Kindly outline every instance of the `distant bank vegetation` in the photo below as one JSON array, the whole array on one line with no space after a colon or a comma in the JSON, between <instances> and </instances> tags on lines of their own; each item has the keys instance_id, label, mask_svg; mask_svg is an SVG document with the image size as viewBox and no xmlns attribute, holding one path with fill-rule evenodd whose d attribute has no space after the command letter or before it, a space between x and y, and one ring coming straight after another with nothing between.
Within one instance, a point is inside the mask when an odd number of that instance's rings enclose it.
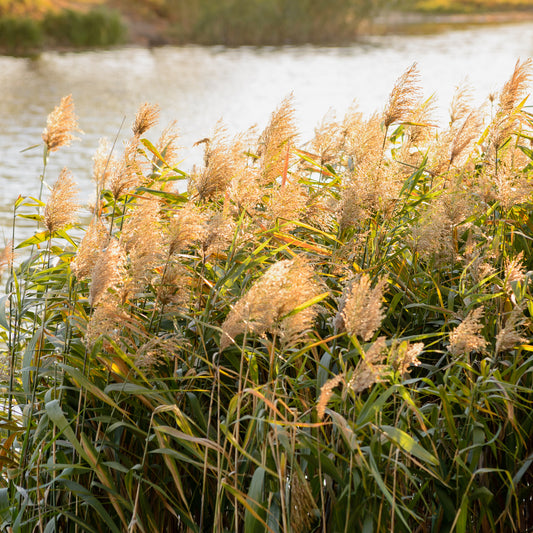
<instances>
[{"instance_id":1,"label":"distant bank vegetation","mask_svg":"<svg viewBox=\"0 0 533 533\"><path fill-rule=\"evenodd\" d=\"M490 11L532 8L530 0L328 0L204 0L82 0L74 2L70 0L0 0L0 52L14 54L27 54L49 47L82 47L109 46L138 40L136 28L141 27L154 35L148 41L181 44L270 45L313 43L320 44L340 44L352 42L361 32L368 31L370 22L384 10L413 11L428 13Z\"/></svg>"},{"instance_id":2,"label":"distant bank vegetation","mask_svg":"<svg viewBox=\"0 0 533 533\"><path fill-rule=\"evenodd\" d=\"M5 53L14 54L25 54L40 50L44 47L87 47L116 45L125 42L127 33L125 23L119 12L103 7L98 7L85 11L71 9L39 11L35 12L31 16L29 11L16 10L8 11L0 5L0 50Z\"/></svg>"}]
</instances>

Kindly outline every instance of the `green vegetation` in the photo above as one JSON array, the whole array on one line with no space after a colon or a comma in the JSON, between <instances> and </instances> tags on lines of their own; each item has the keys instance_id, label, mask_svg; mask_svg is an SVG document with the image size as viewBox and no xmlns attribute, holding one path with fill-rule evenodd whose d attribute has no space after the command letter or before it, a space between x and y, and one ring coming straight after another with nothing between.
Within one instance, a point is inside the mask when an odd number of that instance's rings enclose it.
<instances>
[{"instance_id":1,"label":"green vegetation","mask_svg":"<svg viewBox=\"0 0 533 533\"><path fill-rule=\"evenodd\" d=\"M47 11L43 17L13 16L9 15L0 17L0 50L6 53L15 54L24 54L38 51L44 46L88 47L103 46L109 46L125 42L126 34L126 28L122 19L117 11L113 11L103 8L97 8L87 11L68 10L52 11Z\"/></svg>"},{"instance_id":2,"label":"green vegetation","mask_svg":"<svg viewBox=\"0 0 533 533\"><path fill-rule=\"evenodd\" d=\"M6 17L0 17L0 50L4 50L10 54L16 54L25 53L31 50L40 48L43 42L43 34L40 25L35 21L28 18Z\"/></svg>"},{"instance_id":3,"label":"green vegetation","mask_svg":"<svg viewBox=\"0 0 533 533\"><path fill-rule=\"evenodd\" d=\"M488 115L471 107L466 87L456 93L448 127L437 133L432 117L433 101L422 97L414 64L396 83L384 111L365 118L354 108L343 119L322 122L310 144L299 146L290 98L281 103L259 138L249 133L230 138L221 123L204 143L205 164L188 174L177 167L176 134L170 127L155 144L144 135L158 119L157 108L145 104L139 111L123 154L117 154L103 141L93 163L96 194L91 223L82 229L76 221L77 194L67 169L43 197L19 197L14 207L14 236L19 216L39 224L35 235L16 246L19 264L12 264L9 245L3 259L8 264L6 290L0 305L4 384L1 435L0 520L3 529L21 531L105 531L440 532L525 531L533 526L530 508L533 452L533 349L531 337L533 249L532 117L525 107L531 62L518 63L509 81L492 101ZM48 117L41 191L45 190L46 163L72 138L77 126L70 97Z\"/></svg>"},{"instance_id":4,"label":"green vegetation","mask_svg":"<svg viewBox=\"0 0 533 533\"><path fill-rule=\"evenodd\" d=\"M57 13L49 12L43 20L43 29L49 41L55 45L82 47L107 46L125 42L126 29L118 12L98 8L84 13L72 10L63 10Z\"/></svg>"},{"instance_id":5,"label":"green vegetation","mask_svg":"<svg viewBox=\"0 0 533 533\"><path fill-rule=\"evenodd\" d=\"M210 0L195 0L188 2L167 0L165 4L168 14L174 22L171 36L178 42L192 42L204 44L218 44L235 45L246 44L257 45L261 44L274 45L296 43L343 43L353 41L358 34L361 23L366 22L388 2L381 0L376 1L362 0L333 0L326 2L319 0L228 0L220 2L214 2Z\"/></svg>"}]
</instances>

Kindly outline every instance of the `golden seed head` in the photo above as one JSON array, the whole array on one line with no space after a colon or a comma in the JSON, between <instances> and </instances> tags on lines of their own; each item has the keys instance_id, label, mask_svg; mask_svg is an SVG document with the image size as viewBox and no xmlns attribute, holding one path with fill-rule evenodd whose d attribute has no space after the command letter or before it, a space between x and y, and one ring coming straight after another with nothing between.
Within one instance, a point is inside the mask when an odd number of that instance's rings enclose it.
<instances>
[{"instance_id":1,"label":"golden seed head","mask_svg":"<svg viewBox=\"0 0 533 533\"><path fill-rule=\"evenodd\" d=\"M204 167L193 173L192 178L197 194L201 200L205 200L214 199L224 194L233 178L244 171L245 164L243 139L239 136L231 140L229 139L226 128L220 120L215 129L213 136L209 139L205 139Z\"/></svg>"},{"instance_id":2,"label":"golden seed head","mask_svg":"<svg viewBox=\"0 0 533 533\"><path fill-rule=\"evenodd\" d=\"M52 188L49 198L44 211L43 222L49 232L57 231L65 228L77 222L77 212L80 207L76 199L78 191L70 173L65 167L61 172L56 182Z\"/></svg>"},{"instance_id":3,"label":"golden seed head","mask_svg":"<svg viewBox=\"0 0 533 533\"><path fill-rule=\"evenodd\" d=\"M287 159L291 157L290 148L297 136L297 130L295 124L293 98L292 94L284 99L278 109L272 114L270 122L260 136L257 152L260 158L261 178L261 184L266 185L272 183L283 174L284 169L287 165Z\"/></svg>"},{"instance_id":4,"label":"golden seed head","mask_svg":"<svg viewBox=\"0 0 533 533\"><path fill-rule=\"evenodd\" d=\"M410 368L412 366L418 366L421 364L418 357L424 348L424 343L419 343L411 344L408 342L403 342L395 348L391 362L392 367L404 377L409 374Z\"/></svg>"},{"instance_id":5,"label":"golden seed head","mask_svg":"<svg viewBox=\"0 0 533 533\"><path fill-rule=\"evenodd\" d=\"M385 127L389 127L392 124L407 121L412 113L415 106L420 99L420 90L419 83L420 77L416 63L413 63L402 75L396 82L390 94L388 103L385 109L383 119Z\"/></svg>"},{"instance_id":6,"label":"golden seed head","mask_svg":"<svg viewBox=\"0 0 533 533\"><path fill-rule=\"evenodd\" d=\"M120 244L116 239L112 239L105 250L101 253L92 271L92 277L89 295L89 305L96 307L105 295L108 289L118 289L124 281L125 275L125 262L126 258L125 253Z\"/></svg>"},{"instance_id":7,"label":"golden seed head","mask_svg":"<svg viewBox=\"0 0 533 533\"><path fill-rule=\"evenodd\" d=\"M143 103L139 108L132 126L132 130L135 137L140 137L149 129L158 123L159 119L159 106L147 103Z\"/></svg>"},{"instance_id":8,"label":"golden seed head","mask_svg":"<svg viewBox=\"0 0 533 533\"><path fill-rule=\"evenodd\" d=\"M47 124L42 134L42 138L49 152L55 151L64 146L68 146L72 140L77 139L72 133L76 131L82 133L77 124L77 118L74 113L74 106L72 94L62 98L60 105L55 107L53 111L47 116Z\"/></svg>"},{"instance_id":9,"label":"golden seed head","mask_svg":"<svg viewBox=\"0 0 533 533\"><path fill-rule=\"evenodd\" d=\"M85 234L81 241L76 253L75 257L71 264L71 268L73 273L79 280L88 278L91 273L102 252L109 240L108 230L99 217L93 217Z\"/></svg>"},{"instance_id":10,"label":"golden seed head","mask_svg":"<svg viewBox=\"0 0 533 533\"><path fill-rule=\"evenodd\" d=\"M324 420L323 419L325 415L325 410L330 399L333 394L333 389L339 385L339 384L344 382L344 374L338 374L324 383L321 388L319 399L317 405L317 413L320 420Z\"/></svg>"},{"instance_id":11,"label":"golden seed head","mask_svg":"<svg viewBox=\"0 0 533 533\"><path fill-rule=\"evenodd\" d=\"M338 330L346 330L349 335L359 336L366 341L370 340L380 326L384 316L382 305L383 292L387 281L383 278L379 279L375 287L371 288L370 277L366 274L362 274L358 280L352 282L345 290L342 297L337 315L335 319L335 325Z\"/></svg>"},{"instance_id":12,"label":"golden seed head","mask_svg":"<svg viewBox=\"0 0 533 533\"><path fill-rule=\"evenodd\" d=\"M375 384L383 381L385 373L390 369L387 365L381 364L385 361L388 352L385 337L379 337L365 353L365 357L360 360L356 367L347 386L356 393L362 392Z\"/></svg>"},{"instance_id":13,"label":"golden seed head","mask_svg":"<svg viewBox=\"0 0 533 533\"><path fill-rule=\"evenodd\" d=\"M92 176L97 185L98 192L100 192L106 188L109 178L111 174L111 170L116 164L110 153L109 144L107 138L101 138L99 141L98 147L93 157L93 171Z\"/></svg>"},{"instance_id":14,"label":"golden seed head","mask_svg":"<svg viewBox=\"0 0 533 533\"><path fill-rule=\"evenodd\" d=\"M480 334L483 327L481 321L484 311L484 307L479 307L470 312L465 319L449 334L450 345L448 350L452 355L457 356L468 354L473 351L481 351L486 347L487 343L484 337Z\"/></svg>"},{"instance_id":15,"label":"golden seed head","mask_svg":"<svg viewBox=\"0 0 533 533\"><path fill-rule=\"evenodd\" d=\"M507 316L505 321L505 325L499 332L496 337L496 343L495 350L496 354L501 352L510 350L521 344L528 342L528 339L521 334L525 327L529 326L530 322L523 313L525 305L516 305Z\"/></svg>"},{"instance_id":16,"label":"golden seed head","mask_svg":"<svg viewBox=\"0 0 533 533\"><path fill-rule=\"evenodd\" d=\"M296 342L311 326L317 313L317 305L312 305L290 316L290 312L318 295L321 288L319 283L315 279L313 268L303 259L297 257L291 260L282 260L272 265L231 310L222 326L221 350L227 347L241 333L249 331L261 336L267 332L279 335L284 342L289 343Z\"/></svg>"},{"instance_id":17,"label":"golden seed head","mask_svg":"<svg viewBox=\"0 0 533 533\"><path fill-rule=\"evenodd\" d=\"M166 239L167 243L168 253L170 255L181 252L189 247L206 239L208 230L207 224L208 212L199 210L193 203L188 203L182 208L176 211L171 217L168 223Z\"/></svg>"}]
</instances>

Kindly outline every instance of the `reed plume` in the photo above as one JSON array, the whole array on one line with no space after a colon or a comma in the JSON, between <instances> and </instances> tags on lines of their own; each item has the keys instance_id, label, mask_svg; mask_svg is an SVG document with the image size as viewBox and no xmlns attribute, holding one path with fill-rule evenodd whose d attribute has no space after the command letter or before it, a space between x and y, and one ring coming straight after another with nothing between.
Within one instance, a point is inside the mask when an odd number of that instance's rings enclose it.
<instances>
[{"instance_id":1,"label":"reed plume","mask_svg":"<svg viewBox=\"0 0 533 533\"><path fill-rule=\"evenodd\" d=\"M48 152L53 152L64 146L70 145L71 141L77 139L72 132L84 133L78 127L77 118L74 113L74 103L71 94L62 98L60 104L48 115L46 126L42 134L42 138L47 148Z\"/></svg>"},{"instance_id":2,"label":"reed plume","mask_svg":"<svg viewBox=\"0 0 533 533\"><path fill-rule=\"evenodd\" d=\"M148 103L144 103L138 109L132 128L134 137L139 137L159 122L159 106Z\"/></svg>"},{"instance_id":3,"label":"reed plume","mask_svg":"<svg viewBox=\"0 0 533 533\"><path fill-rule=\"evenodd\" d=\"M340 383L344 383L344 374L339 374L326 381L321 387L320 394L317 405L317 414L319 419L323 420L327 406L333 394L334 388L338 386Z\"/></svg>"},{"instance_id":4,"label":"reed plume","mask_svg":"<svg viewBox=\"0 0 533 533\"><path fill-rule=\"evenodd\" d=\"M173 121L164 129L159 138L156 145L157 151L161 154L164 159L165 164L169 167L172 167L178 163L177 157L180 147L176 144L179 134L177 127L177 122ZM151 162L158 167L163 163L154 155Z\"/></svg>"},{"instance_id":5,"label":"reed plume","mask_svg":"<svg viewBox=\"0 0 533 533\"><path fill-rule=\"evenodd\" d=\"M361 392L384 380L385 375L390 368L386 365L382 364L387 358L388 352L385 337L379 337L366 352L364 358L360 359L347 385L347 387L357 393Z\"/></svg>"},{"instance_id":6,"label":"reed plume","mask_svg":"<svg viewBox=\"0 0 533 533\"><path fill-rule=\"evenodd\" d=\"M366 274L362 274L357 280L352 281L344 291L334 323L337 331L341 331L345 330L349 335L360 336L363 340L368 341L374 334L380 326L384 316L382 304L383 292L386 285L386 278L380 278L373 289L371 285L370 277Z\"/></svg>"},{"instance_id":7,"label":"reed plume","mask_svg":"<svg viewBox=\"0 0 533 533\"><path fill-rule=\"evenodd\" d=\"M118 240L112 239L107 246L94 265L89 293L89 304L94 307L100 303L109 289L117 289L123 284L125 277L125 269L126 255Z\"/></svg>"},{"instance_id":8,"label":"reed plume","mask_svg":"<svg viewBox=\"0 0 533 533\"><path fill-rule=\"evenodd\" d=\"M140 196L134 209L131 210L129 217L124 225L120 239L122 247L128 255L129 263L127 291L134 294L149 284L154 274L154 269L162 260L163 239L160 218L160 203L158 199L150 196Z\"/></svg>"},{"instance_id":9,"label":"reed plume","mask_svg":"<svg viewBox=\"0 0 533 533\"><path fill-rule=\"evenodd\" d=\"M206 239L208 230L207 223L210 212L200 210L194 203L189 202L180 209L171 213L166 229L165 241L169 255L173 255L190 247L196 243L202 242Z\"/></svg>"},{"instance_id":10,"label":"reed plume","mask_svg":"<svg viewBox=\"0 0 533 533\"><path fill-rule=\"evenodd\" d=\"M513 72L510 78L504 85L499 95L497 111L490 126L489 141L496 151L499 149L524 120L524 116L521 107L523 101L527 98L527 94L533 62L530 58L522 62L517 61Z\"/></svg>"},{"instance_id":11,"label":"reed plume","mask_svg":"<svg viewBox=\"0 0 533 533\"><path fill-rule=\"evenodd\" d=\"M204 201L216 198L223 194L227 189L231 181L234 177L242 172L245 164L244 155L244 148L241 137L237 137L230 142L225 126L219 121L212 138L201 141L205 144L204 163L204 169L194 171L191 178L193 184L200 199Z\"/></svg>"},{"instance_id":12,"label":"reed plume","mask_svg":"<svg viewBox=\"0 0 533 533\"><path fill-rule=\"evenodd\" d=\"M424 348L424 343L416 343L412 344L408 342L404 342L395 348L391 361L392 368L405 378L409 374L411 366L419 366L421 363L418 357L422 352Z\"/></svg>"},{"instance_id":13,"label":"reed plume","mask_svg":"<svg viewBox=\"0 0 533 533\"><path fill-rule=\"evenodd\" d=\"M291 94L283 100L278 108L271 116L270 122L259 137L257 153L260 159L261 176L260 180L262 185L267 185L272 183L283 174L284 169L287 165L287 160L291 158L290 150L291 144L297 139L297 130L295 125L293 97Z\"/></svg>"},{"instance_id":14,"label":"reed plume","mask_svg":"<svg viewBox=\"0 0 533 533\"><path fill-rule=\"evenodd\" d=\"M278 219L285 221L298 221L306 206L308 198L306 190L295 180L275 188L270 194L270 209L273 224L276 224ZM284 228L286 232L294 226L285 223Z\"/></svg>"},{"instance_id":15,"label":"reed plume","mask_svg":"<svg viewBox=\"0 0 533 533\"><path fill-rule=\"evenodd\" d=\"M484 307L478 307L468 313L466 317L454 330L450 332L449 338L450 344L448 350L453 356L459 356L465 354L469 354L473 351L481 351L486 347L487 343L486 339L480 334L484 326L481 322L484 312Z\"/></svg>"},{"instance_id":16,"label":"reed plume","mask_svg":"<svg viewBox=\"0 0 533 533\"><path fill-rule=\"evenodd\" d=\"M107 184L111 175L111 170L116 164L110 153L110 149L108 139L104 137L100 139L97 149L93 157L93 168L92 177L96 184L98 194L107 187Z\"/></svg>"},{"instance_id":17,"label":"reed plume","mask_svg":"<svg viewBox=\"0 0 533 533\"><path fill-rule=\"evenodd\" d=\"M508 351L516 347L521 344L527 343L529 339L523 335L523 330L530 325L530 321L525 317L524 312L525 305L516 305L507 316L505 321L505 325L501 328L496 337L495 351L496 355L504 351Z\"/></svg>"},{"instance_id":18,"label":"reed plume","mask_svg":"<svg viewBox=\"0 0 533 533\"><path fill-rule=\"evenodd\" d=\"M118 295L114 294L107 297L100 301L88 321L85 340L89 350L103 336L119 343L124 346L126 345L126 337L125 333L127 329L133 330L137 330L141 327L138 320L123 309L120 304L120 300Z\"/></svg>"},{"instance_id":19,"label":"reed plume","mask_svg":"<svg viewBox=\"0 0 533 533\"><path fill-rule=\"evenodd\" d=\"M134 137L127 142L123 156L120 160L113 160L114 165L111 168L109 178L107 184L115 199L117 199L141 184L142 180L142 167L137 161L137 155L138 139Z\"/></svg>"},{"instance_id":20,"label":"reed plume","mask_svg":"<svg viewBox=\"0 0 533 533\"><path fill-rule=\"evenodd\" d=\"M419 101L421 96L421 91L419 83L420 77L416 63L413 63L400 77L396 82L390 94L387 105L383 114L383 122L386 130L391 124L405 122L409 120L415 107Z\"/></svg>"},{"instance_id":21,"label":"reed plume","mask_svg":"<svg viewBox=\"0 0 533 533\"><path fill-rule=\"evenodd\" d=\"M247 331L251 332L257 335L263 335L268 332L279 335L284 342L294 342L305 332L310 328L317 313L317 306L313 305L303 309L297 313L291 314L295 309L320 294L320 284L316 281L313 269L310 264L299 256L291 260L281 260L271 266L263 275L236 304L229 313L222 325L222 335L220 343L221 351L235 341L236 336Z\"/></svg>"},{"instance_id":22,"label":"reed plume","mask_svg":"<svg viewBox=\"0 0 533 533\"><path fill-rule=\"evenodd\" d=\"M73 273L77 279L81 280L89 277L96 263L100 257L103 250L109 241L109 234L108 230L99 217L94 216L91 221L84 236L79 245L74 259L71 264L71 268Z\"/></svg>"},{"instance_id":23,"label":"reed plume","mask_svg":"<svg viewBox=\"0 0 533 533\"><path fill-rule=\"evenodd\" d=\"M56 182L53 186L43 214L43 222L45 226L50 233L63 229L78 222L77 213L79 206L77 199L77 188L75 183L72 178L71 174L65 167L61 172Z\"/></svg>"},{"instance_id":24,"label":"reed plume","mask_svg":"<svg viewBox=\"0 0 533 533\"><path fill-rule=\"evenodd\" d=\"M317 162L322 166L330 164L334 164L337 160L342 150L346 134L342 127L335 119L334 114L324 117L321 123L315 129L313 138L310 144L311 153L317 154Z\"/></svg>"}]
</instances>

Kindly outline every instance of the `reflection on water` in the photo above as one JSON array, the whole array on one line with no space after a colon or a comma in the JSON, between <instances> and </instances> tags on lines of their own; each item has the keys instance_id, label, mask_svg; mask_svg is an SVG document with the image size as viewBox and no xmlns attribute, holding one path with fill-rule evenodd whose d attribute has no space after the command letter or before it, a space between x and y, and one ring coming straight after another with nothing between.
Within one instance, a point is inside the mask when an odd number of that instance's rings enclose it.
<instances>
[{"instance_id":1,"label":"reflection on water","mask_svg":"<svg viewBox=\"0 0 533 533\"><path fill-rule=\"evenodd\" d=\"M81 140L53 155L47 172L52 182L63 166L68 166L81 186L84 198L89 199L92 188L90 180L92 157L101 136L114 138L125 116L127 126L119 138L124 139L138 106L147 101L161 106L161 125L149 136L155 139L164 126L177 119L183 147L184 168L189 169L200 157L199 149L190 148L195 141L209 135L218 119L223 118L231 133L241 131L255 124L263 127L272 111L285 96L294 92L302 143L311 136L313 129L331 107L342 115L355 99L363 112L369 113L382 108L394 81L414 60L418 63L426 94L438 93L442 122L455 87L467 77L475 89L477 101L481 103L488 94L501 86L510 74L517 59L533 55L533 23L525 23L452 31L432 36L399 36L373 37L352 46L340 48L300 47L252 49L248 48L231 49L194 47L168 47L150 50L136 48L80 53L45 53L35 59L0 57L0 188L0 229L10 226L12 203L18 195L37 194L39 173L42 167L42 148L20 153L25 148L39 142L46 116L65 94L73 94L80 126L85 132Z\"/></svg>"}]
</instances>

